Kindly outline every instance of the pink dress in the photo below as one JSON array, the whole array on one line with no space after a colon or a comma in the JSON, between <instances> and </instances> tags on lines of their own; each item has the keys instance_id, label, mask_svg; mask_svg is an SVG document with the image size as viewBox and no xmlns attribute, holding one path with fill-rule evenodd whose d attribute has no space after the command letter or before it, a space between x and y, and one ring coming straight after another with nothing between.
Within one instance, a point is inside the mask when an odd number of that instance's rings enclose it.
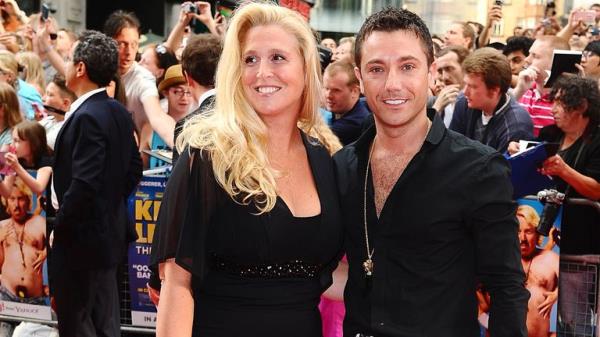
<instances>
[{"instance_id":1,"label":"pink dress","mask_svg":"<svg viewBox=\"0 0 600 337\"><path fill-rule=\"evenodd\" d=\"M319 308L321 314L322 322L323 333L323 337L343 337L343 322L345 314L345 307L343 301L338 301L329 299L322 296L320 301ZM345 254L341 261L347 262Z\"/></svg>"}]
</instances>

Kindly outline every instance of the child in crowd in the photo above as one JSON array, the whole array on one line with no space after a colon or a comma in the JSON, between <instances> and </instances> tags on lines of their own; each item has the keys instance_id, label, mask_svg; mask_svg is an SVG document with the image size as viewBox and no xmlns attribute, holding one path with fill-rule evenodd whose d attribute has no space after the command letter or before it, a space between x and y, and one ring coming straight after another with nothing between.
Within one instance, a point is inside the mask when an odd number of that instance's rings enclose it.
<instances>
[{"instance_id":1,"label":"child in crowd","mask_svg":"<svg viewBox=\"0 0 600 337\"><path fill-rule=\"evenodd\" d=\"M39 123L31 121L25 120L16 125L13 129L12 133L13 141L8 152L4 155L6 163L14 172L14 175L7 175L0 185L0 194L4 196L9 196L14 183L15 176L17 176L29 187L34 194L40 195L44 192L52 174L51 159L46 140L46 136L45 129ZM38 170L35 178L26 171L29 170Z\"/></svg>"}]
</instances>

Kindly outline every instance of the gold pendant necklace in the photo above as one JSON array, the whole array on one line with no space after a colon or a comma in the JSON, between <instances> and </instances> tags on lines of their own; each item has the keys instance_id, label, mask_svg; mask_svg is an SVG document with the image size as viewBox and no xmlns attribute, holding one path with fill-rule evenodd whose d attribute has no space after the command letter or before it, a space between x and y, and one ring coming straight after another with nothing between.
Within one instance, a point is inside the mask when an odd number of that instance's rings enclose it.
<instances>
[{"instance_id":1,"label":"gold pendant necklace","mask_svg":"<svg viewBox=\"0 0 600 337\"><path fill-rule=\"evenodd\" d=\"M367 186L371 159L374 148L375 142L375 137L370 149L367 163L366 168L364 183L363 196L363 216L365 236L366 249L367 255L367 259L363 263L363 267L365 271L367 277L371 277L373 273L374 269L374 263L372 258L374 254L374 247L371 251L370 246L368 232L367 209Z\"/></svg>"}]
</instances>

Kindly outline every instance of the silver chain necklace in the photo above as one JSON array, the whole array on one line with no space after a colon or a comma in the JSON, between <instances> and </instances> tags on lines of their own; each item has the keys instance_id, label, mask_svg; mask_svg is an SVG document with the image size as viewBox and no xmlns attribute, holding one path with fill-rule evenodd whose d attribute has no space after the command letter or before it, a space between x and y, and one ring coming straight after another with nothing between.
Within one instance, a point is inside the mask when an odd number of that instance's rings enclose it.
<instances>
[{"instance_id":1,"label":"silver chain necklace","mask_svg":"<svg viewBox=\"0 0 600 337\"><path fill-rule=\"evenodd\" d=\"M366 168L364 183L363 196L363 215L365 236L367 259L363 263L363 267L365 271L367 277L372 276L374 269L374 264L372 258L374 254L374 247L371 251L370 246L368 232L367 209L367 186L371 159L374 148L375 142L375 137L370 149L367 163Z\"/></svg>"}]
</instances>

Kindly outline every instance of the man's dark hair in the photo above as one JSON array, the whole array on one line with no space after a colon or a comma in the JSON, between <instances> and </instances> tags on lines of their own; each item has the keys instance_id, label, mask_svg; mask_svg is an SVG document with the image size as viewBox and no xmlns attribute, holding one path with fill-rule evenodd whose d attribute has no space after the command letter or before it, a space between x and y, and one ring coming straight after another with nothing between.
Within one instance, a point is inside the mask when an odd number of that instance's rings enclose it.
<instances>
[{"instance_id":1,"label":"man's dark hair","mask_svg":"<svg viewBox=\"0 0 600 337\"><path fill-rule=\"evenodd\" d=\"M105 22L103 32L108 36L114 38L119 35L122 29L127 28L135 28L139 34L140 30L140 21L133 12L126 12L122 10L118 10L110 14L110 15Z\"/></svg>"},{"instance_id":2,"label":"man's dark hair","mask_svg":"<svg viewBox=\"0 0 600 337\"><path fill-rule=\"evenodd\" d=\"M584 49L584 51L588 51L591 52L597 56L600 56L600 41L593 41L589 43L588 43Z\"/></svg>"},{"instance_id":3,"label":"man's dark hair","mask_svg":"<svg viewBox=\"0 0 600 337\"><path fill-rule=\"evenodd\" d=\"M356 66L360 68L361 56L361 52L363 44L372 33L377 31L388 32L394 32L398 30L412 32L420 41L427 58L428 66L432 64L434 59L433 48L433 44L429 30L421 18L417 15L407 10L400 9L388 7L369 16L365 21L359 31L355 43L355 56Z\"/></svg>"},{"instance_id":4,"label":"man's dark hair","mask_svg":"<svg viewBox=\"0 0 600 337\"><path fill-rule=\"evenodd\" d=\"M550 94L551 101L558 100L565 110L569 112L580 107L587 100L587 110L583 112L583 116L590 118L590 125L597 126L600 121L600 93L597 81L592 79L573 76L562 76L554 85Z\"/></svg>"},{"instance_id":5,"label":"man's dark hair","mask_svg":"<svg viewBox=\"0 0 600 337\"><path fill-rule=\"evenodd\" d=\"M86 72L89 79L94 83L100 87L107 86L115 75L117 71L119 62L118 46L115 40L97 31L86 31L81 34L78 43L74 51L73 60L74 65L80 62L86 64Z\"/></svg>"},{"instance_id":6,"label":"man's dark hair","mask_svg":"<svg viewBox=\"0 0 600 337\"><path fill-rule=\"evenodd\" d=\"M76 94L71 91L66 85L65 77L59 74L56 74L53 78L51 82L52 83L56 85L59 89L61 97L64 98L69 98L73 103L77 98Z\"/></svg>"},{"instance_id":7,"label":"man's dark hair","mask_svg":"<svg viewBox=\"0 0 600 337\"><path fill-rule=\"evenodd\" d=\"M183 51L181 59L182 68L186 74L199 84L206 87L214 87L215 81L215 74L217 66L222 50L222 41L214 35L205 33L189 37L185 48Z\"/></svg>"},{"instance_id":8,"label":"man's dark hair","mask_svg":"<svg viewBox=\"0 0 600 337\"><path fill-rule=\"evenodd\" d=\"M503 54L507 56L511 53L518 51L522 51L525 56L529 56L529 50L534 41L533 39L523 36L515 36L507 38L507 43L503 50Z\"/></svg>"}]
</instances>

